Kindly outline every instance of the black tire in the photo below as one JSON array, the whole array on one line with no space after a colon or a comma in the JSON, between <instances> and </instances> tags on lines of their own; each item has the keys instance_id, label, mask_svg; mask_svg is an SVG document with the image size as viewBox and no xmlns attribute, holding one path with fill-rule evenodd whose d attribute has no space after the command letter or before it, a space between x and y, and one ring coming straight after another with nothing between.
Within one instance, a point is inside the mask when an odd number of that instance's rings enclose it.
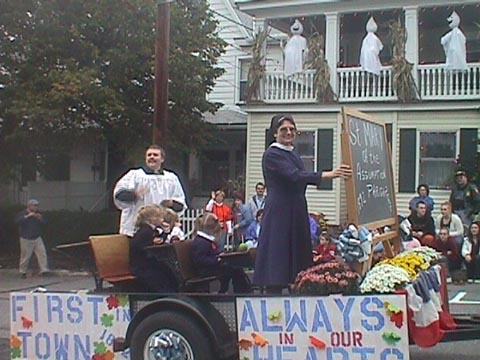
<instances>
[{"instance_id":1,"label":"black tire","mask_svg":"<svg viewBox=\"0 0 480 360\"><path fill-rule=\"evenodd\" d=\"M202 327L193 319L174 311L163 311L149 316L139 323L134 331L130 346L130 352L131 360L144 360L144 348L149 337L155 332L164 329L173 330L183 336L193 352L194 360L211 360L215 359L208 336Z\"/></svg>"}]
</instances>

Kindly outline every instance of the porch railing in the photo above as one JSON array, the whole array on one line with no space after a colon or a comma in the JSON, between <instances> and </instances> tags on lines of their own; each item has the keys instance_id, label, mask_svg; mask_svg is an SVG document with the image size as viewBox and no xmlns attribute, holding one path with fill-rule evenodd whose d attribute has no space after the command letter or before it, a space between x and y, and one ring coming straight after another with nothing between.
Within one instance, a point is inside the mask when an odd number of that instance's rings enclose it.
<instances>
[{"instance_id":1,"label":"porch railing","mask_svg":"<svg viewBox=\"0 0 480 360\"><path fill-rule=\"evenodd\" d=\"M288 76L281 72L267 72L265 78L265 91L264 100L267 102L316 102L316 95L314 89L314 80L315 72L312 70L306 70L305 72Z\"/></svg>"},{"instance_id":2,"label":"porch railing","mask_svg":"<svg viewBox=\"0 0 480 360\"><path fill-rule=\"evenodd\" d=\"M376 76L368 73L357 67L353 68L337 68L338 80L338 97L340 102L379 101L383 101L396 100L396 96L394 93L392 83L392 75L391 66L383 67L379 76Z\"/></svg>"},{"instance_id":3,"label":"porch railing","mask_svg":"<svg viewBox=\"0 0 480 360\"><path fill-rule=\"evenodd\" d=\"M444 64L437 64L419 65L417 75L419 92L422 100L461 100L476 99L480 97L480 63L468 63L468 70L462 72L446 70ZM397 97L393 87L393 76L391 66L383 66L379 76L375 76L364 71L359 67L337 68L337 92L339 102L349 102L396 101ZM287 76L282 72L266 72L264 87L264 101L270 103L316 103L316 94L314 90L315 71L307 70L303 73Z\"/></svg>"},{"instance_id":4,"label":"porch railing","mask_svg":"<svg viewBox=\"0 0 480 360\"><path fill-rule=\"evenodd\" d=\"M418 65L419 79L419 88L422 99L427 100L444 100L467 99L478 99L480 95L480 63L469 63L467 71L448 71L443 64Z\"/></svg>"}]
</instances>

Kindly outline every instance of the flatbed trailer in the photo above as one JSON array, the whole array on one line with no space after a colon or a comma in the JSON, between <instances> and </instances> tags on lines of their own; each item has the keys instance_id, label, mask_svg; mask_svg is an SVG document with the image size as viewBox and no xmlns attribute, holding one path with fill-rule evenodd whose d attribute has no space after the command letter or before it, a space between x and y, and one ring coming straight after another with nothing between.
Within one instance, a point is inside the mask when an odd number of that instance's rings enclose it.
<instances>
[{"instance_id":1,"label":"flatbed trailer","mask_svg":"<svg viewBox=\"0 0 480 360\"><path fill-rule=\"evenodd\" d=\"M197 360L310 359L408 359L412 339L409 335L406 296L397 294L348 296L336 295L327 296L255 295L225 295L190 293L163 294L137 293L122 294L109 292L87 291L71 293L11 293L11 327L12 359L88 359L99 360L122 359L193 359ZM480 339L480 320L472 316L456 316L457 330L446 330L441 342ZM388 311L390 307L397 309L397 317Z\"/></svg>"}]
</instances>

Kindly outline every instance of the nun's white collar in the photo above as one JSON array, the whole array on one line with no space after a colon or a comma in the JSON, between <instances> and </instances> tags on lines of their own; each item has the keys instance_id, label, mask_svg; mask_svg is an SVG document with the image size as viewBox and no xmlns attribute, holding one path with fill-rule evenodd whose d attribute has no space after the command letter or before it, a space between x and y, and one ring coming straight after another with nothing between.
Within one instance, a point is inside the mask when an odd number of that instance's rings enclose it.
<instances>
[{"instance_id":1,"label":"nun's white collar","mask_svg":"<svg viewBox=\"0 0 480 360\"><path fill-rule=\"evenodd\" d=\"M273 143L269 146L271 147L275 147L279 148L283 150L289 151L293 151L294 150L294 146L292 145L284 145L280 143L276 142Z\"/></svg>"}]
</instances>

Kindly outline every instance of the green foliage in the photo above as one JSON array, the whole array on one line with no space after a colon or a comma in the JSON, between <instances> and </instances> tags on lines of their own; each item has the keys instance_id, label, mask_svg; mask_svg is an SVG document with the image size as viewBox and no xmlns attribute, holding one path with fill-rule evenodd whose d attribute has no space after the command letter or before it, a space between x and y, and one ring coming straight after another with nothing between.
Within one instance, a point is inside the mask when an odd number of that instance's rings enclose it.
<instances>
[{"instance_id":1,"label":"green foliage","mask_svg":"<svg viewBox=\"0 0 480 360\"><path fill-rule=\"evenodd\" d=\"M3 154L0 166L12 176L14 164L20 159L37 154L68 151L78 138L84 136L102 138L113 144L121 144L124 148L119 151L150 142L153 113L153 97L155 54L155 25L157 10L156 0L58 0L42 1L27 0L2 2L0 16L0 85L0 146ZM208 139L209 127L201 121L201 112L213 112L220 106L206 101L205 94L212 90L215 80L224 71L215 67L225 45L216 33L216 23L208 11L206 0L193 1L178 0L172 4L171 18L170 81L170 106L169 141L173 147L187 151L203 146Z\"/></svg>"}]
</instances>

